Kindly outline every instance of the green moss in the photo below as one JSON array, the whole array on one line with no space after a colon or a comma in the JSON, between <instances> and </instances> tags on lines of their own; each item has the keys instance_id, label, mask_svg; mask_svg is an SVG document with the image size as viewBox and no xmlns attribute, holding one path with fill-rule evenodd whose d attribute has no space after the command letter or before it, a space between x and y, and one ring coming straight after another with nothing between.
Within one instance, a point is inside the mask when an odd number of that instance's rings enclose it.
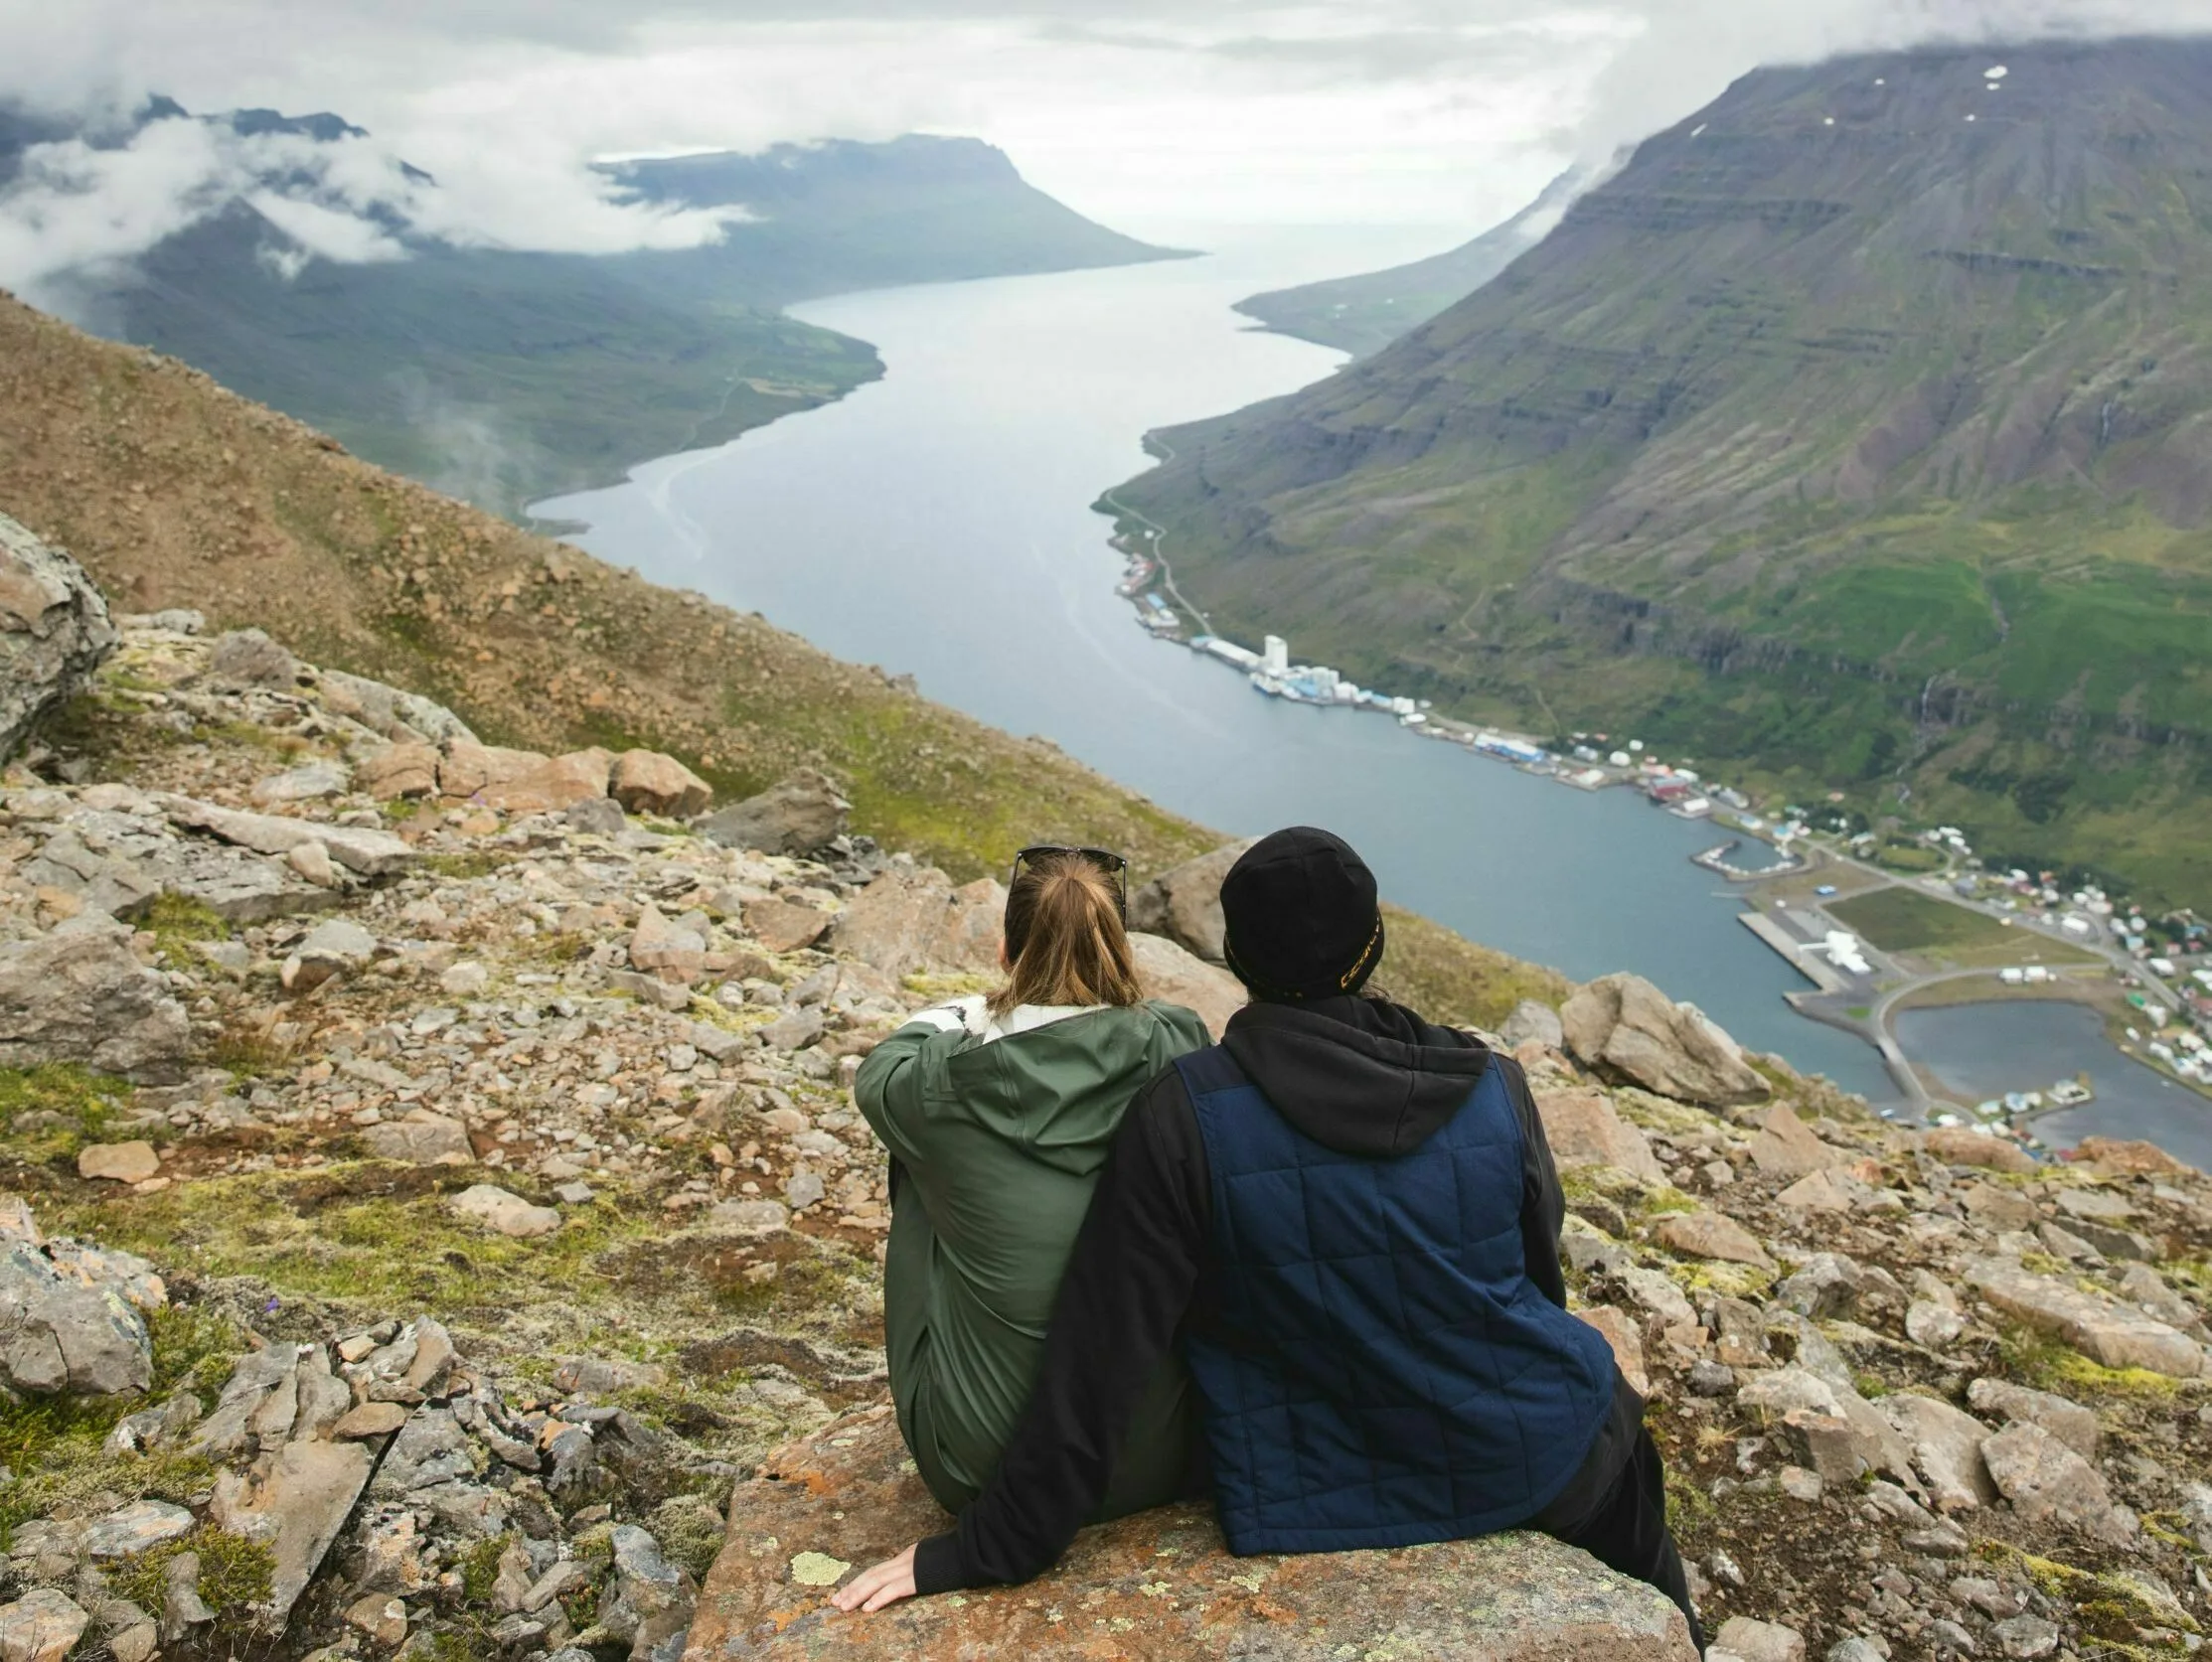
<instances>
[{"instance_id":1,"label":"green moss","mask_svg":"<svg viewBox=\"0 0 2212 1662\"><path fill-rule=\"evenodd\" d=\"M184 1388L204 1397L227 1379L233 1355L243 1348L243 1338L227 1319L200 1311L173 1307L155 1312L149 1323L154 1355L153 1384L145 1398L26 1397L0 1404L0 1460L18 1480L0 1492L0 1528L8 1529L101 1490L120 1493L127 1499L150 1496L182 1503L213 1480L214 1469L206 1460L166 1450L118 1462L102 1453L102 1444L119 1420Z\"/></svg>"},{"instance_id":2,"label":"green moss","mask_svg":"<svg viewBox=\"0 0 2212 1662\"><path fill-rule=\"evenodd\" d=\"M498 1575L499 1561L514 1537L504 1534L472 1544L462 1555L458 1567L462 1580L463 1596L471 1603L488 1602Z\"/></svg>"},{"instance_id":3,"label":"green moss","mask_svg":"<svg viewBox=\"0 0 2212 1662\"><path fill-rule=\"evenodd\" d=\"M2103 1653L2149 1657L2184 1654L2183 1647L2138 1648L2138 1627L2149 1626L2198 1633L2201 1627L2170 1594L2129 1571L2091 1572L2038 1556L2001 1542L1984 1541L1975 1550L1987 1562L2006 1566L2024 1575L2045 1596L2073 1605Z\"/></svg>"},{"instance_id":4,"label":"green moss","mask_svg":"<svg viewBox=\"0 0 2212 1662\"><path fill-rule=\"evenodd\" d=\"M703 1581L719 1552L725 1533L724 1519L714 1502L702 1495L685 1495L659 1505L646 1522L670 1561Z\"/></svg>"},{"instance_id":5,"label":"green moss","mask_svg":"<svg viewBox=\"0 0 2212 1662\"><path fill-rule=\"evenodd\" d=\"M2144 1369L2108 1369L2051 1336L2017 1325L2000 1327L2000 1351L2008 1375L2026 1384L2080 1400L2120 1398L2151 1403L2169 1402L2182 1388L2182 1381Z\"/></svg>"},{"instance_id":6,"label":"green moss","mask_svg":"<svg viewBox=\"0 0 2212 1662\"><path fill-rule=\"evenodd\" d=\"M295 735L276 732L250 721L233 720L217 723L202 723L194 728L193 735L198 742L224 747L248 749L289 763L312 749L308 741Z\"/></svg>"},{"instance_id":7,"label":"green moss","mask_svg":"<svg viewBox=\"0 0 2212 1662\"><path fill-rule=\"evenodd\" d=\"M252 1276L287 1293L342 1300L412 1301L437 1309L469 1309L498 1298L503 1287L525 1283L557 1299L601 1291L595 1261L612 1245L653 1233L657 1221L602 1205L570 1216L562 1230L545 1237L515 1240L459 1220L445 1205L442 1189L465 1187L472 1179L463 1168L434 1176L435 1189L407 1194L376 1193L381 1167L338 1164L307 1175L263 1173L185 1184L152 1196L134 1196L129 1207L61 1206L61 1221L82 1218L84 1230L117 1247L189 1264L197 1277Z\"/></svg>"},{"instance_id":8,"label":"green moss","mask_svg":"<svg viewBox=\"0 0 2212 1662\"><path fill-rule=\"evenodd\" d=\"M112 1583L117 1594L155 1613L163 1607L167 1566L187 1552L200 1556L196 1586L201 1598L217 1613L220 1628L236 1633L249 1622L252 1606L267 1601L273 1581L274 1553L271 1546L208 1525L150 1550L112 1574Z\"/></svg>"},{"instance_id":9,"label":"green moss","mask_svg":"<svg viewBox=\"0 0 2212 1662\"><path fill-rule=\"evenodd\" d=\"M15 1156L40 1163L72 1156L85 1143L104 1140L117 1113L130 1098L132 1086L73 1064L46 1064L29 1069L0 1069L0 1135Z\"/></svg>"},{"instance_id":10,"label":"green moss","mask_svg":"<svg viewBox=\"0 0 2212 1662\"><path fill-rule=\"evenodd\" d=\"M175 967L189 967L194 957L189 950L193 943L227 941L233 937L232 925L204 903L179 894L164 893L155 899L140 922L140 927L154 935L157 949Z\"/></svg>"}]
</instances>

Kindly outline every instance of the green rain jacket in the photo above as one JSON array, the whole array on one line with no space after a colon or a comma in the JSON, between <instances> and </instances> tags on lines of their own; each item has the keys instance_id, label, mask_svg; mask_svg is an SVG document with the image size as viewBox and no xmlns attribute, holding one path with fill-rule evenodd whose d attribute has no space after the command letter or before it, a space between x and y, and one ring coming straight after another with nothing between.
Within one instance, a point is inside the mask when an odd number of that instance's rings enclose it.
<instances>
[{"instance_id":1,"label":"green rain jacket","mask_svg":"<svg viewBox=\"0 0 2212 1662\"><path fill-rule=\"evenodd\" d=\"M854 1083L859 1108L898 1164L883 1289L888 1369L900 1429L928 1488L948 1511L960 1511L986 1484L1030 1395L1060 1282L1115 1133L1138 1092L1177 1057L1211 1042L1198 1016L1184 1007L1155 1001L1077 1012L986 1042L946 1011L931 1011L887 1037L865 1061ZM1171 1359L1145 1394L1100 1516L1112 1517L1164 1503L1180 1491L1198 1410L1180 1360ZM981 1027L980 1001L968 1001L968 1021Z\"/></svg>"}]
</instances>

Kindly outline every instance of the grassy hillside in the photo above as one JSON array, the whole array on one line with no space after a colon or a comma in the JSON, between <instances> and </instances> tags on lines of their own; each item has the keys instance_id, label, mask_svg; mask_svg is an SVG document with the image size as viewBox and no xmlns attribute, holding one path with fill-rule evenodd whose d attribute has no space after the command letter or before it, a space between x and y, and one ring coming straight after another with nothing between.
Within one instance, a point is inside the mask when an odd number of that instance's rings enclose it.
<instances>
[{"instance_id":1,"label":"grassy hillside","mask_svg":"<svg viewBox=\"0 0 2212 1662\"><path fill-rule=\"evenodd\" d=\"M225 391L199 372L142 350L102 342L0 296L0 509L76 552L125 611L194 605L225 626L259 625L320 664L391 680L444 698L490 740L546 748L641 744L680 755L728 798L755 791L802 763L824 767L847 786L860 830L969 876L1005 870L1019 846L1044 839L1127 849L1141 878L1222 840L1033 740L1019 740L892 685L879 672L841 663L757 618L661 588L357 460L301 424ZM1495 1025L1521 995L1559 996L1560 979L1414 922L1394 937L1393 984L1442 1013Z\"/></svg>"},{"instance_id":2,"label":"grassy hillside","mask_svg":"<svg viewBox=\"0 0 2212 1662\"><path fill-rule=\"evenodd\" d=\"M1845 788L1864 808L1962 823L1990 852L2099 865L2172 901L2212 902L2212 309L2193 274L2212 260L2212 40L1870 57L1749 76L1708 109L1654 138L1501 276L1393 346L1306 393L1164 436L1176 459L1121 495L1172 530L1179 584L1234 634L1270 629L1363 680L1540 731L1630 729L1675 753L1753 770L1790 789Z\"/></svg>"},{"instance_id":3,"label":"grassy hillside","mask_svg":"<svg viewBox=\"0 0 2212 1662\"><path fill-rule=\"evenodd\" d=\"M742 299L657 294L617 261L426 245L404 262L346 265L317 260L286 280L257 257L267 227L243 205L162 243L142 262L143 274L90 303L110 333L179 358L339 438L366 457L474 503L512 516L538 497L619 481L627 467L656 455L724 442L776 417L831 401L883 373L872 347Z\"/></svg>"}]
</instances>

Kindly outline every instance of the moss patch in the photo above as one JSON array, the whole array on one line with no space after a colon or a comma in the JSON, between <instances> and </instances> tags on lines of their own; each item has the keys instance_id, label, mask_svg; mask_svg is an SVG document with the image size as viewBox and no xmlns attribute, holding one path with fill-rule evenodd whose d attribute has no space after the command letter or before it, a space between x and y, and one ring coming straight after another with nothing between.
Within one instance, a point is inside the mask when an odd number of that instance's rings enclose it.
<instances>
[{"instance_id":1,"label":"moss patch","mask_svg":"<svg viewBox=\"0 0 2212 1662\"><path fill-rule=\"evenodd\" d=\"M275 1559L271 1546L210 1526L204 1526L151 1550L112 1573L112 1584L118 1595L153 1613L163 1609L168 1566L186 1553L198 1554L199 1566L196 1587L200 1597L217 1614L219 1630L237 1635L249 1623L252 1607L269 1599Z\"/></svg>"},{"instance_id":2,"label":"moss patch","mask_svg":"<svg viewBox=\"0 0 2212 1662\"><path fill-rule=\"evenodd\" d=\"M0 1069L0 1138L4 1138L7 1151L17 1158L40 1163L73 1156L84 1144L105 1139L115 1116L131 1098L132 1086L72 1064L47 1064L28 1069Z\"/></svg>"},{"instance_id":3,"label":"moss patch","mask_svg":"<svg viewBox=\"0 0 2212 1662\"><path fill-rule=\"evenodd\" d=\"M164 893L155 898L139 925L154 936L157 949L176 968L190 967L193 957L189 949L194 943L227 941L234 932L229 922L203 903L178 894Z\"/></svg>"},{"instance_id":4,"label":"moss patch","mask_svg":"<svg viewBox=\"0 0 2212 1662\"><path fill-rule=\"evenodd\" d=\"M118 1462L100 1452L107 1435L124 1416L165 1400L180 1389L205 1397L227 1379L233 1357L245 1343L230 1322L204 1312L174 1307L156 1312L149 1322L154 1352L154 1383L146 1396L108 1398L27 1397L0 1405L0 1463L16 1474L16 1482L0 1492L0 1529L6 1530L105 1489L128 1500L149 1496L180 1503L211 1483L215 1470L205 1459L161 1451Z\"/></svg>"}]
</instances>

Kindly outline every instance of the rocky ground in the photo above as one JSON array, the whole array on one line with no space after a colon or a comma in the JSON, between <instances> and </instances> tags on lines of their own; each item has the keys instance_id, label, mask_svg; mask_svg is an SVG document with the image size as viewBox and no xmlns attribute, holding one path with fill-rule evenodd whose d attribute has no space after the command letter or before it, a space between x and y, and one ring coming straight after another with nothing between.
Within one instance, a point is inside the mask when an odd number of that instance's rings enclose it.
<instances>
[{"instance_id":1,"label":"rocky ground","mask_svg":"<svg viewBox=\"0 0 2212 1662\"><path fill-rule=\"evenodd\" d=\"M669 757L498 750L427 699L300 663L278 644L175 615L122 621L119 651L6 774L0 804L0 1522L8 1527L0 1657L190 1655L674 1658L723 1535L722 1506L792 1438L862 1423L882 1398L878 1258L887 1221L883 1162L846 1090L860 1055L917 1004L988 984L1000 896L850 836L828 782L800 776L759 801L720 808ZM1724 1649L1742 1658L2188 1655L2212 1606L2212 1393L2203 1314L2212 1293L2212 1185L2137 1144L2052 1168L1973 1133L1907 1133L1732 1041L1641 982L1615 977L1510 1022L1569 1181L1574 1298L1651 1392L1681 1536ZM1202 882L1154 892L1148 960L1162 989L1221 1019L1230 983L1165 935L1207 950ZM791 1615L821 1632L820 1553L766 1561ZM1251 1572L1185 1543L1189 1571L1236 1590Z\"/></svg>"}]
</instances>

